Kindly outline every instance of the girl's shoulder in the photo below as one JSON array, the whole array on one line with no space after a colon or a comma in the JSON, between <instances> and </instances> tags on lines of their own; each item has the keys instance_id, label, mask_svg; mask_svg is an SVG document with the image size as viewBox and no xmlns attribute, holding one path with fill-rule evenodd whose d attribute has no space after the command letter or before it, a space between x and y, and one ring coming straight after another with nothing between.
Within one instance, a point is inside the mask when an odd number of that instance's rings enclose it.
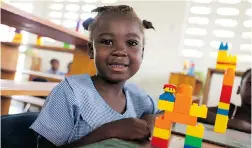
<instances>
[{"instance_id":1,"label":"girl's shoulder","mask_svg":"<svg viewBox=\"0 0 252 148\"><path fill-rule=\"evenodd\" d=\"M69 86L70 84L70 86L73 90L73 91L77 90L81 90L85 89L86 90L90 90L87 88L91 88L93 87L93 83L89 75L87 74L83 74L79 75L73 75L66 77L65 78L65 82L66 80Z\"/></svg>"}]
</instances>

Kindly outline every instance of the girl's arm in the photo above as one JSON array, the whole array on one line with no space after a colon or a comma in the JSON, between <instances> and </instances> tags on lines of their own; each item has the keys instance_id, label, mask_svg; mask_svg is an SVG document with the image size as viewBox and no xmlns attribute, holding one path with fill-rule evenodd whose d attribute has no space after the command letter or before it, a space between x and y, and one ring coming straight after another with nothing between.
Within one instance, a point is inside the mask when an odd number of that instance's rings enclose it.
<instances>
[{"instance_id":1,"label":"girl's arm","mask_svg":"<svg viewBox=\"0 0 252 148\"><path fill-rule=\"evenodd\" d=\"M69 144L59 146L59 148L74 148L87 145L98 142L108 139L112 138L116 138L124 140L140 140L145 139L150 135L149 132L146 122L144 120L133 118L125 118L127 119L123 119L108 123L105 124L95 130L87 135L78 140L75 141ZM45 138L43 136L39 135L37 143L37 148L58 148L55 145Z\"/></svg>"}]
</instances>

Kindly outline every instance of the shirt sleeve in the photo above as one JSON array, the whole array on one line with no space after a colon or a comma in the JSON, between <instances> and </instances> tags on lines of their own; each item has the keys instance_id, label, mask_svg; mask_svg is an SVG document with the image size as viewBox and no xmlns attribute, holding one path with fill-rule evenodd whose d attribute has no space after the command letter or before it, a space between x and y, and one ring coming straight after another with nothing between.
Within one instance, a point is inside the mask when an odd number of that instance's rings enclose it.
<instances>
[{"instance_id":1,"label":"shirt sleeve","mask_svg":"<svg viewBox=\"0 0 252 148\"><path fill-rule=\"evenodd\" d=\"M67 81L68 80L64 80L54 88L51 93L47 98L42 110L38 117L35 121L31 126L30 128L34 130L37 133L44 137L51 142L57 146L59 146L67 143L68 140L74 127L74 123L73 100L74 94L70 86Z\"/></svg>"},{"instance_id":2,"label":"shirt sleeve","mask_svg":"<svg viewBox=\"0 0 252 148\"><path fill-rule=\"evenodd\" d=\"M150 108L152 109L151 113L154 114L158 114L162 112L162 110L159 110L157 105L157 101L156 103L153 98L148 95L147 95L151 102L152 107Z\"/></svg>"}]
</instances>

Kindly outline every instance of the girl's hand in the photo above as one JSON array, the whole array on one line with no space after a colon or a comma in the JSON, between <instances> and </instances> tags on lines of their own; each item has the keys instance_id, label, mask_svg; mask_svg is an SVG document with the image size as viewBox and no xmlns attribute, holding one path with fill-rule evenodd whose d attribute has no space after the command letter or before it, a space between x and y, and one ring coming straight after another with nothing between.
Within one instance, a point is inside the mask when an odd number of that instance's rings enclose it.
<instances>
[{"instance_id":1,"label":"girl's hand","mask_svg":"<svg viewBox=\"0 0 252 148\"><path fill-rule=\"evenodd\" d=\"M149 139L150 135L150 131L146 122L146 121L140 119L134 118L125 118L127 119L123 119L108 123L105 124L100 127L101 128L106 129L103 131L106 131L110 138L116 138L124 140L140 140Z\"/></svg>"}]
</instances>

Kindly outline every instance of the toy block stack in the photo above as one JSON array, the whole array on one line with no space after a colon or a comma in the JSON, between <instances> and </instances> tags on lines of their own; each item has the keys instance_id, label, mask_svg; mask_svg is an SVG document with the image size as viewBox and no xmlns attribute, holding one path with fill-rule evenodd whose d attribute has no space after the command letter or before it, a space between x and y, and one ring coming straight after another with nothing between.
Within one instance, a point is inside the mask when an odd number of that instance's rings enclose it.
<instances>
[{"instance_id":1,"label":"toy block stack","mask_svg":"<svg viewBox=\"0 0 252 148\"><path fill-rule=\"evenodd\" d=\"M218 53L217 61L216 65L216 69L225 70L227 69L225 68L231 68L236 69L236 63L237 59L236 56L233 56L229 55L227 51L228 51L228 44L227 42L224 46L223 42L221 42Z\"/></svg>"},{"instance_id":2,"label":"toy block stack","mask_svg":"<svg viewBox=\"0 0 252 148\"><path fill-rule=\"evenodd\" d=\"M171 129L172 125L174 122L188 125L195 126L195 129L199 128L199 131L203 129L204 130L205 129L201 127L201 125L197 126L196 127L197 121L197 117L200 117L205 118L207 114L207 108L205 105L201 106L198 106L198 104L195 104L191 105L192 101L192 94L193 90L191 86L189 85L184 84L180 85L177 91L176 98L174 98L174 95L176 87L173 85L166 84L168 85L164 85L164 89L165 93L161 94L158 103L158 108L165 111L164 115L157 117L155 123L152 140L151 142L153 147L154 146L157 148L167 148L169 144L169 140L171 135ZM202 144L202 139L201 141L196 139L198 145ZM190 139L189 137L189 141L191 141Z\"/></svg>"},{"instance_id":3,"label":"toy block stack","mask_svg":"<svg viewBox=\"0 0 252 148\"><path fill-rule=\"evenodd\" d=\"M13 42L17 43L21 43L23 39L23 37L21 31L22 30L16 29L15 31L15 35L12 41Z\"/></svg>"},{"instance_id":4,"label":"toy block stack","mask_svg":"<svg viewBox=\"0 0 252 148\"><path fill-rule=\"evenodd\" d=\"M171 121L165 120L165 115L158 117L157 118L155 122L155 125L153 133L152 141L152 145L158 148L167 148L169 144L169 140L171 135L171 131L172 123ZM176 92L176 86L174 85L169 84L165 84L163 88L164 89L164 93L161 95L160 95L158 103L158 108L161 110L168 111L172 112L173 110L174 103L175 99L174 93Z\"/></svg>"},{"instance_id":5,"label":"toy block stack","mask_svg":"<svg viewBox=\"0 0 252 148\"><path fill-rule=\"evenodd\" d=\"M225 133L226 131L227 126L228 122L228 116L230 104L231 97L233 84L234 83L235 73L234 69L230 68L228 68L225 73L224 76L223 80L223 84L221 92L220 99L218 106L214 128L214 131L220 133Z\"/></svg>"},{"instance_id":6,"label":"toy block stack","mask_svg":"<svg viewBox=\"0 0 252 148\"><path fill-rule=\"evenodd\" d=\"M201 148L202 146L202 139L204 135L204 126L201 124L197 124L199 125L193 126L188 125L186 131L186 135L185 139L184 148Z\"/></svg>"}]
</instances>

